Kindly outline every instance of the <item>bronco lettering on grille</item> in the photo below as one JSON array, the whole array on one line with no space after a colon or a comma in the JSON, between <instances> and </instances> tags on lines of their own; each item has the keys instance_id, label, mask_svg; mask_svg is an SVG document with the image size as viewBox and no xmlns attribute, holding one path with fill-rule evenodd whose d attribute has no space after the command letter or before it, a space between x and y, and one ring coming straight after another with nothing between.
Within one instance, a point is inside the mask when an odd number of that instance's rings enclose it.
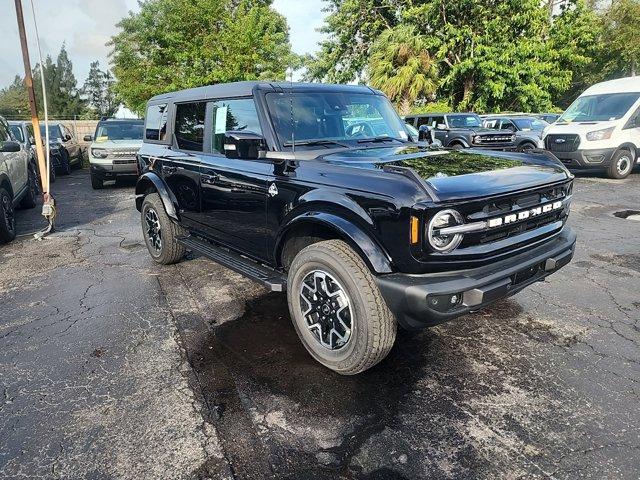
<instances>
[{"instance_id":1,"label":"bronco lettering on grille","mask_svg":"<svg viewBox=\"0 0 640 480\"><path fill-rule=\"evenodd\" d=\"M511 214L501 217L494 218L488 220L487 224L489 228L493 228L523 220L536 216L563 208L563 201L556 201L556 202L533 208L519 212L516 214Z\"/></svg>"}]
</instances>

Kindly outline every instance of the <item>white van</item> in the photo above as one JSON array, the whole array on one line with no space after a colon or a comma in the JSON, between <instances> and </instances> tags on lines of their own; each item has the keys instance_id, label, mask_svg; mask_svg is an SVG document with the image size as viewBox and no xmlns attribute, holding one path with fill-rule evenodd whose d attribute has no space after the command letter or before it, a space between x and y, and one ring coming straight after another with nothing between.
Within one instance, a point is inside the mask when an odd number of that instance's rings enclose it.
<instances>
[{"instance_id":1,"label":"white van","mask_svg":"<svg viewBox=\"0 0 640 480\"><path fill-rule=\"evenodd\" d=\"M543 133L545 148L553 153L569 168L584 169L605 169L610 178L622 179L628 176L636 163L640 162L640 75L608 81L591 86L578 97L556 122L547 127Z\"/></svg>"}]
</instances>

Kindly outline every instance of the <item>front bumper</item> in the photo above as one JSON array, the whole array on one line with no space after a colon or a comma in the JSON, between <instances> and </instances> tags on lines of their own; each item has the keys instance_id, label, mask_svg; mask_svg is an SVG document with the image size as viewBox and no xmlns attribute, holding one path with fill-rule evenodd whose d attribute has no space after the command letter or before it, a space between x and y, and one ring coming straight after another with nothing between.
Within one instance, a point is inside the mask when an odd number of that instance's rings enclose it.
<instances>
[{"instance_id":1,"label":"front bumper","mask_svg":"<svg viewBox=\"0 0 640 480\"><path fill-rule=\"evenodd\" d=\"M499 299L513 295L532 283L540 281L570 262L574 253L576 235L570 228L565 226L561 233L546 243L530 250L493 264L474 269L458 271L416 275L397 273L382 275L375 278L388 306L402 326L409 329L417 329L435 325L482 308ZM455 305L448 309L449 301L454 294L457 299Z\"/></svg>"},{"instance_id":2,"label":"front bumper","mask_svg":"<svg viewBox=\"0 0 640 480\"><path fill-rule=\"evenodd\" d=\"M577 168L581 169L590 168L601 169L606 168L610 165L611 159L617 148L605 148L603 149L581 149L571 152L559 152L551 151L563 164L570 168Z\"/></svg>"},{"instance_id":3,"label":"front bumper","mask_svg":"<svg viewBox=\"0 0 640 480\"><path fill-rule=\"evenodd\" d=\"M138 168L136 160L134 159L125 163L116 163L116 160L112 163L90 163L91 172L96 175L106 180L122 176L138 176Z\"/></svg>"}]
</instances>

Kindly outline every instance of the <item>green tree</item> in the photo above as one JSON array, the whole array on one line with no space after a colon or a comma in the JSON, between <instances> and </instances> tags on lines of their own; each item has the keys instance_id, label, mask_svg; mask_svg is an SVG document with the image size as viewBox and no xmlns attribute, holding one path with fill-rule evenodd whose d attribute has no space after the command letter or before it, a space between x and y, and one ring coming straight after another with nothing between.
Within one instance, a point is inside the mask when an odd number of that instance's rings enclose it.
<instances>
[{"instance_id":1,"label":"green tree","mask_svg":"<svg viewBox=\"0 0 640 480\"><path fill-rule=\"evenodd\" d=\"M130 109L142 115L147 100L156 94L179 89L232 81L263 79L284 79L286 67L295 62L288 39L288 28L285 18L272 9L270 0L147 0L140 3L140 11L129 15L118 23L119 32L110 41L113 72L117 80L113 90Z\"/></svg>"},{"instance_id":2,"label":"green tree","mask_svg":"<svg viewBox=\"0 0 640 480\"><path fill-rule=\"evenodd\" d=\"M401 25L391 29L385 30L372 45L368 71L370 85L381 90L392 100L397 104L402 115L408 114L416 100L420 98L432 98L438 86L437 75L437 67L428 52L429 43L423 35L419 34L413 25Z\"/></svg>"},{"instance_id":3,"label":"green tree","mask_svg":"<svg viewBox=\"0 0 640 480\"><path fill-rule=\"evenodd\" d=\"M603 21L603 44L606 45L607 60L605 68L610 77L634 76L638 74L638 70L640 66L640 0L612 0L610 6L606 8L602 17Z\"/></svg>"},{"instance_id":4,"label":"green tree","mask_svg":"<svg viewBox=\"0 0 640 480\"><path fill-rule=\"evenodd\" d=\"M327 4L325 11L329 13L326 19L326 25L320 30L329 37L320 44L320 52L314 56L307 56L305 63L307 68L305 79L312 80L345 83L361 79L369 62L370 48L382 32L398 25L401 5L409 2L400 0L325 0Z\"/></svg>"},{"instance_id":5,"label":"green tree","mask_svg":"<svg viewBox=\"0 0 640 480\"><path fill-rule=\"evenodd\" d=\"M0 90L0 115L9 118L21 118L29 115L29 109L28 100L23 80L20 76L16 76L12 84Z\"/></svg>"},{"instance_id":6,"label":"green tree","mask_svg":"<svg viewBox=\"0 0 640 480\"><path fill-rule=\"evenodd\" d=\"M119 104L113 91L113 86L114 82L113 77L108 70L102 72L98 61L94 61L90 65L89 73L81 91L87 102L90 109L92 110L93 116L102 117L112 117L118 109Z\"/></svg>"}]
</instances>

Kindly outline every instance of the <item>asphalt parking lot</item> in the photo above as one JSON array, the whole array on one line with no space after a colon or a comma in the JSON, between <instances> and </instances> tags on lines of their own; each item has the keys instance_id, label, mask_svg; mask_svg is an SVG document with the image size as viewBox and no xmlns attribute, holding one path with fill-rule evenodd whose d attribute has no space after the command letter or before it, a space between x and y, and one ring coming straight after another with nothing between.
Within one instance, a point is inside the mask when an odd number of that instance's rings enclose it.
<instances>
[{"instance_id":1,"label":"asphalt parking lot","mask_svg":"<svg viewBox=\"0 0 640 480\"><path fill-rule=\"evenodd\" d=\"M69 177L59 177L54 189L60 210L57 232L39 243L26 235L42 226L38 210L17 212L21 238L0 248L0 478L203 478L380 479L539 478L638 479L640 468L640 221L618 218L613 213L640 208L640 173L618 182L590 175L577 178L570 222L579 235L575 260L560 272L491 308L420 333L401 332L390 356L374 369L355 377L341 377L315 363L300 344L290 322L285 299L209 261L192 255L176 266L155 266L144 247L131 183L93 192L86 171L76 171Z\"/></svg>"}]
</instances>

